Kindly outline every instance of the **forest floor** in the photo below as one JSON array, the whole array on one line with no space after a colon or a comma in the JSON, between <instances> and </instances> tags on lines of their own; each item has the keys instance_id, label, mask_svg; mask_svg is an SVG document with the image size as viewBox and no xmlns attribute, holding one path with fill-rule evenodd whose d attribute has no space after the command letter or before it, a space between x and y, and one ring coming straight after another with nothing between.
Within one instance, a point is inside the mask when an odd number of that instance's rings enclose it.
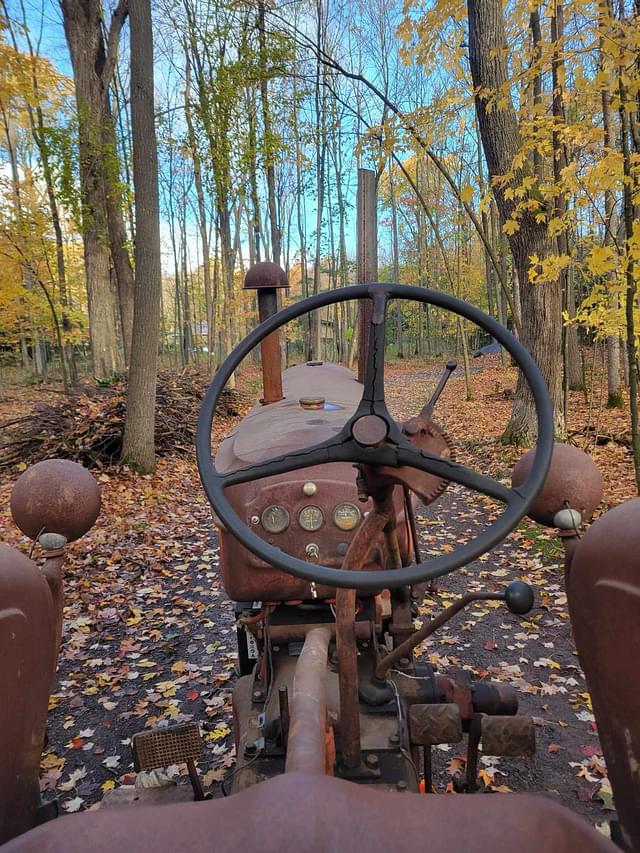
<instances>
[{"instance_id":1,"label":"forest floor","mask_svg":"<svg viewBox=\"0 0 640 853\"><path fill-rule=\"evenodd\" d=\"M75 812L99 801L107 791L133 780L130 741L135 732L166 721L200 720L203 725L206 756L200 765L206 785L216 792L235 759L230 719L236 657L233 609L222 588L218 571L219 551L208 504L202 492L193 458L164 456L153 475L142 476L117 467L93 470L102 490L102 513L91 533L69 547L70 557L65 572L65 623L57 687L51 698L48 743L42 762L42 788L46 798L59 797L64 811ZM420 651L441 670L466 668L474 676L508 682L518 690L521 710L535 717L539 747L534 760L482 758L481 777L486 791L543 791L600 826L613 816L611 794L588 695L571 636L559 543L544 529L525 521L495 551L446 579L422 602L421 613L433 616L466 586L497 587L517 577L532 583L537 592L537 608L525 617L516 617L494 602L483 602L464 612L427 642ZM454 442L457 459L506 481L521 451L501 445L498 439L508 420L516 374L492 357L475 362L472 378L473 401L466 401L460 369L452 378L435 412ZM571 393L569 431L575 444L588 447L606 479L602 511L635 495L630 451L620 439L628 429L626 412L610 411L579 393ZM432 506L418 509L419 534L426 554L448 551L480 529L492 512L492 503L452 487ZM397 362L387 367L387 389L393 414L400 419L417 412L430 394L441 365ZM0 538L28 552L29 545L12 523L7 502L19 470L5 471L0 480ZM25 410L54 390L5 388L0 405L0 420ZM437 748L437 786L444 791L453 773L465 766L463 753L455 746ZM593 445L594 431L615 439ZM243 381L255 391L255 376L250 372ZM229 431L235 419L220 425L219 434Z\"/></svg>"}]
</instances>

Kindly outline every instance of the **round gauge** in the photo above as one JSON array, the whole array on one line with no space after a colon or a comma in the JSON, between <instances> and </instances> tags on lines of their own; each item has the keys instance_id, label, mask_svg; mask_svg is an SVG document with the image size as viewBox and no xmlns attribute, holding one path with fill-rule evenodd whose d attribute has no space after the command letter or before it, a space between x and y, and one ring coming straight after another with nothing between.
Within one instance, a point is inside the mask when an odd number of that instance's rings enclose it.
<instances>
[{"instance_id":1,"label":"round gauge","mask_svg":"<svg viewBox=\"0 0 640 853\"><path fill-rule=\"evenodd\" d=\"M284 507L277 505L271 505L262 512L261 518L262 526L270 533L280 533L288 528L290 520L289 514Z\"/></svg>"},{"instance_id":2,"label":"round gauge","mask_svg":"<svg viewBox=\"0 0 640 853\"><path fill-rule=\"evenodd\" d=\"M312 532L317 530L324 524L324 516L321 509L314 505L309 505L302 508L299 513L298 518L299 524L304 530Z\"/></svg>"},{"instance_id":3,"label":"round gauge","mask_svg":"<svg viewBox=\"0 0 640 853\"><path fill-rule=\"evenodd\" d=\"M333 516L334 523L340 530L347 531L354 529L360 521L361 517L361 512L357 506L348 502L338 504L334 509Z\"/></svg>"}]
</instances>

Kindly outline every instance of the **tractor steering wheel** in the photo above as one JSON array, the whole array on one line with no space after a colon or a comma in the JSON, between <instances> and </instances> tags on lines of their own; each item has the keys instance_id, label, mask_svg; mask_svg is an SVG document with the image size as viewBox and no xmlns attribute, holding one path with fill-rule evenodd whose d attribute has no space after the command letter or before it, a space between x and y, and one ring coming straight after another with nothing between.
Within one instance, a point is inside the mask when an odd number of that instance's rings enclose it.
<instances>
[{"instance_id":1,"label":"tractor steering wheel","mask_svg":"<svg viewBox=\"0 0 640 853\"><path fill-rule=\"evenodd\" d=\"M317 294L277 312L262 323L235 348L223 363L207 389L199 417L196 444L199 473L210 503L222 522L243 546L269 564L293 575L318 584L369 591L416 584L445 575L469 563L501 542L524 516L544 482L551 459L553 444L552 409L545 382L534 361L520 342L490 316L457 298L437 291L405 285L376 283L352 286ZM487 495L506 504L503 513L479 535L453 552L401 568L376 571L351 571L314 564L289 555L260 538L238 516L223 492L226 487L329 462L352 462L368 466L413 467ZM474 322L502 344L513 357L527 379L536 405L538 440L532 466L525 483L511 488L463 465L420 449L411 443L388 412L384 391L384 355L386 311L389 299L394 297L422 302L443 308ZM249 352L268 335L288 322L310 311L352 299L370 299L374 303L370 326L368 359L362 397L354 414L336 435L317 445L284 454L268 461L224 473L215 470L211 447L211 428L219 397L229 378Z\"/></svg>"}]
</instances>

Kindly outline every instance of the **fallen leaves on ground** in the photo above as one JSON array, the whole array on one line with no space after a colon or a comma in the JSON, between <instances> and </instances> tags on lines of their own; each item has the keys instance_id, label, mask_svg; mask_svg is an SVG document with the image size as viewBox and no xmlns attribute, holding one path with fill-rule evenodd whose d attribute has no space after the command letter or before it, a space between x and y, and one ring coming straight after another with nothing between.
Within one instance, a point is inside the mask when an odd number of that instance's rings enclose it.
<instances>
[{"instance_id":1,"label":"fallen leaves on ground","mask_svg":"<svg viewBox=\"0 0 640 853\"><path fill-rule=\"evenodd\" d=\"M231 700L236 652L233 608L220 586L218 544L192 455L161 457L154 475L143 476L112 466L98 472L104 506L95 528L79 542L71 544L65 574L65 621L58 682L50 701L49 742L42 759L41 786L45 797L59 796L66 812L87 808L117 786L134 782L130 740L137 731L193 719L201 722L205 754L200 766L206 786L218 786L235 760L231 730ZM551 532L525 521L491 554L441 581L420 606L423 617L436 614L465 589L498 589L517 577L534 585L538 606L525 617L514 616L497 602L480 602L467 609L421 647L421 653L442 671L454 671L510 684L518 691L521 712L531 714L538 727L538 751L534 760L482 757L481 778L488 791L545 790L598 823L614 807L589 698L572 642L562 570L562 550ZM459 460L506 482L521 451L497 443L512 407L503 390L515 388L515 369L501 368L493 358L472 374L473 402L465 401L460 370L449 382L435 412L453 439ZM423 552L433 555L452 550L475 535L498 512L495 503L454 486L434 505L417 510ZM416 413L430 395L439 374L438 365L404 365L388 366L387 385L392 410L400 418ZM633 472L625 446L611 442L594 446L593 455L605 477L605 508L633 496ZM449 789L451 775L464 770L465 760L446 745L433 751L438 789ZM28 551L8 515L8 496L19 471L14 468L0 484L0 519L5 540ZM587 427L589 410L580 395L571 394L571 430ZM611 435L622 432L625 413L603 411L600 416L600 431ZM26 412L28 405L10 400L11 411ZM217 439L233 425L229 419L218 428ZM186 768L172 768L173 775L186 776ZM0 404L0 419L8 413Z\"/></svg>"}]
</instances>

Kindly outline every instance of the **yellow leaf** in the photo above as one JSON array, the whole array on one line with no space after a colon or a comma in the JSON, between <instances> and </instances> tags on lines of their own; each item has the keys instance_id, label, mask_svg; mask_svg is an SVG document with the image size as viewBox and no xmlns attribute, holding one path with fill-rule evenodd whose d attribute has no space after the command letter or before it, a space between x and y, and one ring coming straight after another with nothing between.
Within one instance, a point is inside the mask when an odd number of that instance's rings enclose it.
<instances>
[{"instance_id":1,"label":"yellow leaf","mask_svg":"<svg viewBox=\"0 0 640 853\"><path fill-rule=\"evenodd\" d=\"M473 189L469 184L465 184L462 188L460 192L460 197L461 201L465 204L470 204L473 198Z\"/></svg>"},{"instance_id":2,"label":"yellow leaf","mask_svg":"<svg viewBox=\"0 0 640 853\"><path fill-rule=\"evenodd\" d=\"M479 771L478 775L481 780L485 786L491 785L494 780L494 775L487 771L487 770L483 768Z\"/></svg>"},{"instance_id":3,"label":"yellow leaf","mask_svg":"<svg viewBox=\"0 0 640 853\"><path fill-rule=\"evenodd\" d=\"M125 621L128 626L133 626L140 623L143 619L143 614L141 610L133 608L130 608L130 613L133 615Z\"/></svg>"},{"instance_id":4,"label":"yellow leaf","mask_svg":"<svg viewBox=\"0 0 640 853\"><path fill-rule=\"evenodd\" d=\"M207 742L212 741L219 740L224 738L231 733L230 727L224 726L217 727L213 732L209 732L205 735L205 739Z\"/></svg>"},{"instance_id":5,"label":"yellow leaf","mask_svg":"<svg viewBox=\"0 0 640 853\"><path fill-rule=\"evenodd\" d=\"M106 793L114 789L115 788L115 784L114 780L110 779L101 784L101 788L104 793Z\"/></svg>"},{"instance_id":6,"label":"yellow leaf","mask_svg":"<svg viewBox=\"0 0 640 853\"><path fill-rule=\"evenodd\" d=\"M611 271L615 268L617 258L614 247L608 246L601 246L603 247L594 246L591 250L587 259L587 265L590 272L594 275L603 275Z\"/></svg>"}]
</instances>

